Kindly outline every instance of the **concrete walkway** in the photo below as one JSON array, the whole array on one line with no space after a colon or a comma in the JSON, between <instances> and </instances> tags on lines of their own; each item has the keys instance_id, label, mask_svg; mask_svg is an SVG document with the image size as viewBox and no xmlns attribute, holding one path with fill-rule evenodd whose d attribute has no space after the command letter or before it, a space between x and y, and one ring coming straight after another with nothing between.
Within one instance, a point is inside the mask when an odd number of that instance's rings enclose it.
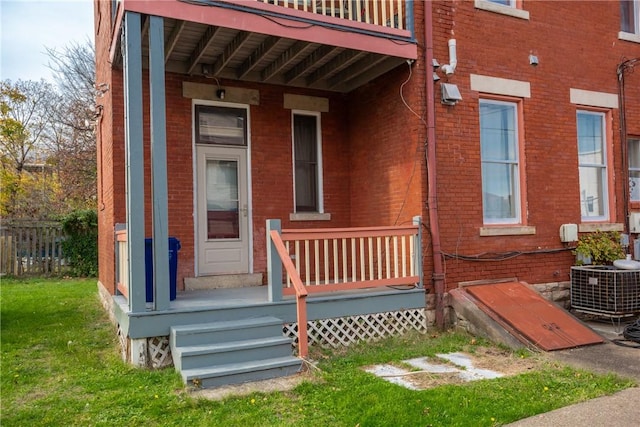
<instances>
[{"instance_id":1,"label":"concrete walkway","mask_svg":"<svg viewBox=\"0 0 640 427\"><path fill-rule=\"evenodd\" d=\"M508 425L520 427L546 427L550 426L559 427L610 426L623 427L640 425L640 388L636 387L621 391L613 395L601 397L521 420ZM604 344L548 353L552 358L571 366L600 373L615 373L622 377L634 379L640 387L640 349L620 346L609 341ZM622 327L612 323L600 322L585 322L593 329L609 340L621 337Z\"/></svg>"},{"instance_id":2,"label":"concrete walkway","mask_svg":"<svg viewBox=\"0 0 640 427\"><path fill-rule=\"evenodd\" d=\"M603 426L628 427L637 426L640 421L640 388L633 388L624 390L613 395L601 397L524 419L508 425L518 427L546 427Z\"/></svg>"}]
</instances>

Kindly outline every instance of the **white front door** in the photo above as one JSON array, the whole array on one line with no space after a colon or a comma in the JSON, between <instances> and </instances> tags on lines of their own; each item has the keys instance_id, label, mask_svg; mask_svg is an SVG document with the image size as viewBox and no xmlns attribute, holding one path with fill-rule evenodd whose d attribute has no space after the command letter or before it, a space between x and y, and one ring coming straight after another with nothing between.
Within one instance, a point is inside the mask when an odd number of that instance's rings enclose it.
<instances>
[{"instance_id":1,"label":"white front door","mask_svg":"<svg viewBox=\"0 0 640 427\"><path fill-rule=\"evenodd\" d=\"M247 165L247 149L243 147L228 147L212 145L196 145L197 163L197 203L198 271L199 275L227 274L240 274L249 272L249 235Z\"/></svg>"}]
</instances>

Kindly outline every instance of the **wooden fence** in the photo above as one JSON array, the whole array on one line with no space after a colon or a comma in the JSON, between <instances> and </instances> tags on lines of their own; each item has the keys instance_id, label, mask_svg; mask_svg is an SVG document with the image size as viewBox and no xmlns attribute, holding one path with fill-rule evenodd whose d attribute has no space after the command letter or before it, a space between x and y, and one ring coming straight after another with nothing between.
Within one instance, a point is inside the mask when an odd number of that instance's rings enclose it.
<instances>
[{"instance_id":1,"label":"wooden fence","mask_svg":"<svg viewBox=\"0 0 640 427\"><path fill-rule=\"evenodd\" d=\"M3 221L0 225L0 275L10 275L14 276L62 274L68 269L64 257L61 244L64 237L60 224L56 222L26 221Z\"/></svg>"}]
</instances>

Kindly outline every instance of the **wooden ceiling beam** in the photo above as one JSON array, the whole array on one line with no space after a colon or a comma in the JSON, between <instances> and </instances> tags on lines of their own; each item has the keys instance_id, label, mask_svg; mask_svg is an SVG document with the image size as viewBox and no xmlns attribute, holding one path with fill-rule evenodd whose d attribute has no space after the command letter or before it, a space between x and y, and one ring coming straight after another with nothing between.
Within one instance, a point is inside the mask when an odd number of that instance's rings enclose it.
<instances>
[{"instance_id":1,"label":"wooden ceiling beam","mask_svg":"<svg viewBox=\"0 0 640 427\"><path fill-rule=\"evenodd\" d=\"M348 92L361 86L382 75L403 64L407 64L405 59L395 57L378 56L374 67L370 67L365 70L363 69L358 73L354 73L352 77L341 83L333 86L333 89L342 92Z\"/></svg>"},{"instance_id":2,"label":"wooden ceiling beam","mask_svg":"<svg viewBox=\"0 0 640 427\"><path fill-rule=\"evenodd\" d=\"M233 39L225 48L222 54L218 58L213 67L213 74L214 76L221 72L221 70L227 66L232 59L240 50L246 42L250 39L251 33L243 31L237 34Z\"/></svg>"},{"instance_id":3,"label":"wooden ceiling beam","mask_svg":"<svg viewBox=\"0 0 640 427\"><path fill-rule=\"evenodd\" d=\"M293 62L308 49L309 45L308 43L302 41L298 41L283 53L274 61L262 71L261 76L263 82L273 78L277 73L282 71L287 66ZM314 45L314 47L318 45Z\"/></svg>"},{"instance_id":4,"label":"wooden ceiling beam","mask_svg":"<svg viewBox=\"0 0 640 427\"><path fill-rule=\"evenodd\" d=\"M307 85L311 86L322 79L327 79L346 68L362 58L368 53L360 51L350 50L341 53L333 59L314 71L307 77L306 82Z\"/></svg>"},{"instance_id":5,"label":"wooden ceiling beam","mask_svg":"<svg viewBox=\"0 0 640 427\"><path fill-rule=\"evenodd\" d=\"M180 36L184 29L186 25L186 21L181 20L177 22L173 29L167 42L165 45L164 60L166 65L168 61L170 56L178 42Z\"/></svg>"},{"instance_id":6,"label":"wooden ceiling beam","mask_svg":"<svg viewBox=\"0 0 640 427\"><path fill-rule=\"evenodd\" d=\"M337 49L339 49L335 47L326 45L322 45L305 58L299 63L291 69L285 73L284 77L285 83L289 83L302 75L306 72L312 67L324 58L325 58Z\"/></svg>"},{"instance_id":7,"label":"wooden ceiling beam","mask_svg":"<svg viewBox=\"0 0 640 427\"><path fill-rule=\"evenodd\" d=\"M379 55L374 55L370 54L365 57L352 66L335 75L327 82L329 87L333 88L350 80L374 67L384 60L387 56Z\"/></svg>"},{"instance_id":8,"label":"wooden ceiling beam","mask_svg":"<svg viewBox=\"0 0 640 427\"><path fill-rule=\"evenodd\" d=\"M199 63L201 59L204 55L208 47L212 44L215 37L219 30L219 27L208 26L205 32L201 38L198 42L196 48L192 53L190 59L187 74L191 75Z\"/></svg>"},{"instance_id":9,"label":"wooden ceiling beam","mask_svg":"<svg viewBox=\"0 0 640 427\"><path fill-rule=\"evenodd\" d=\"M238 68L236 75L238 79L242 79L254 69L260 61L264 58L276 47L278 43L281 39L277 37L269 37L261 43L256 50L254 50L251 54Z\"/></svg>"}]
</instances>

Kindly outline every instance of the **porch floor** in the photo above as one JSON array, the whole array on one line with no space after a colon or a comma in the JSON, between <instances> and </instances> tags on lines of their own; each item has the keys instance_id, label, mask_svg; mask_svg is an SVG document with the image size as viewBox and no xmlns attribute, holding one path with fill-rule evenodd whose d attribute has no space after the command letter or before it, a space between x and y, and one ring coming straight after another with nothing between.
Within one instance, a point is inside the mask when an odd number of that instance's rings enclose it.
<instances>
[{"instance_id":1,"label":"porch floor","mask_svg":"<svg viewBox=\"0 0 640 427\"><path fill-rule=\"evenodd\" d=\"M131 313L125 296L117 295L113 297L115 318L124 335L133 338L168 336L171 326L200 324L212 322L244 319L265 316L272 316L281 319L285 323L296 323L296 299L292 296L285 296L282 301L268 302L268 286L182 291L177 293L176 299L170 302L169 310L154 310L152 304L148 303L145 311ZM309 295L307 299L308 321L377 313L382 313L409 310L423 310L425 306L425 293L423 288L395 287L393 288L378 288L331 292Z\"/></svg>"},{"instance_id":2,"label":"porch floor","mask_svg":"<svg viewBox=\"0 0 640 427\"><path fill-rule=\"evenodd\" d=\"M252 287L226 288L178 291L175 300L171 301L169 311L191 311L200 309L209 310L265 305L275 303L268 301L268 286L253 286ZM323 294L312 294L307 296L307 302L331 299L341 299L356 297L403 293L409 291L417 291L416 287L396 287L384 289L378 288L340 291ZM128 311L127 299L120 295L116 295L114 300L124 312ZM283 296L281 301L276 303L295 304L295 296ZM146 303L147 311L153 311L153 303Z\"/></svg>"}]
</instances>

